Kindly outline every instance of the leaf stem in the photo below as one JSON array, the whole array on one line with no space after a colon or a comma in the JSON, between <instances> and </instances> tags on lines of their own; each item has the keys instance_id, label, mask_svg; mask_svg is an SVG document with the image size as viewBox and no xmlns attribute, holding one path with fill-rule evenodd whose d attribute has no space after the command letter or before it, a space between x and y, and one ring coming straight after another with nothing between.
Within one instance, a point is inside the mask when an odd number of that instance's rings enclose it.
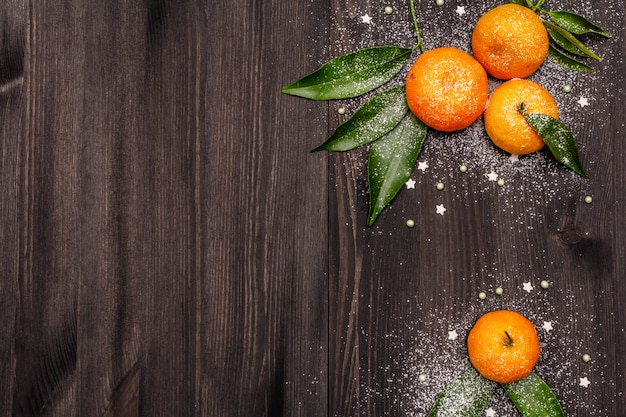
<instances>
[{"instance_id":1,"label":"leaf stem","mask_svg":"<svg viewBox=\"0 0 626 417\"><path fill-rule=\"evenodd\" d=\"M417 43L413 48L414 49L420 48L421 52L424 52L424 49L423 40L421 36L417 19L413 0L409 0L410 7L414 26L414 34L416 37L418 42Z\"/></svg>"}]
</instances>

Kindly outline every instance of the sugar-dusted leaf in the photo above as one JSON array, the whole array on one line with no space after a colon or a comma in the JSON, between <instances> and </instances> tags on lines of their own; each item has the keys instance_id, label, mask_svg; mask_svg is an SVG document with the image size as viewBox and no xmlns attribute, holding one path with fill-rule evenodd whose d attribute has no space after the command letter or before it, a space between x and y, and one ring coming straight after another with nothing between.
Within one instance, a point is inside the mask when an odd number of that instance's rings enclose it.
<instances>
[{"instance_id":1,"label":"sugar-dusted leaf","mask_svg":"<svg viewBox=\"0 0 626 417\"><path fill-rule=\"evenodd\" d=\"M556 396L553 392L543 380L532 371L531 374L524 379L507 384L502 384L503 388L518 410L525 417L543 417L547 416L554 417L564 417L565 415Z\"/></svg>"},{"instance_id":2,"label":"sugar-dusted leaf","mask_svg":"<svg viewBox=\"0 0 626 417\"><path fill-rule=\"evenodd\" d=\"M442 392L437 397L433 406L426 417L477 417L481 416L495 390L496 384L483 377L472 367L470 367L454 380L446 386Z\"/></svg>"},{"instance_id":3,"label":"sugar-dusted leaf","mask_svg":"<svg viewBox=\"0 0 626 417\"><path fill-rule=\"evenodd\" d=\"M557 160L583 177L588 178L583 169L579 159L577 145L574 137L569 128L559 120L547 115L532 113L522 113L528 122L546 144L554 156Z\"/></svg>"},{"instance_id":4,"label":"sugar-dusted leaf","mask_svg":"<svg viewBox=\"0 0 626 417\"><path fill-rule=\"evenodd\" d=\"M556 48L554 46L550 45L548 54L548 58L557 64L566 69L571 70L582 72L586 72L591 73L597 71L592 67L573 58L566 55L561 52Z\"/></svg>"},{"instance_id":5,"label":"sugar-dusted leaf","mask_svg":"<svg viewBox=\"0 0 626 417\"><path fill-rule=\"evenodd\" d=\"M311 151L314 152L323 150L330 151L343 151L350 150L375 141L394 128L402 119L408 110L405 94L404 86L399 86L382 91L373 96L358 109L349 120L339 126L326 142Z\"/></svg>"},{"instance_id":6,"label":"sugar-dusted leaf","mask_svg":"<svg viewBox=\"0 0 626 417\"><path fill-rule=\"evenodd\" d=\"M555 32L559 34L563 38L569 42L580 51L589 57L602 62L602 58L601 58L586 46L577 38L569 32L563 28L549 21L543 20L546 29L550 29Z\"/></svg>"},{"instance_id":7,"label":"sugar-dusted leaf","mask_svg":"<svg viewBox=\"0 0 626 417\"><path fill-rule=\"evenodd\" d=\"M409 111L400 123L392 130L373 144L369 152L368 165L368 178L370 197L370 201L368 221L368 226L372 225L378 216L395 196L409 178L413 171L427 132L427 126Z\"/></svg>"},{"instance_id":8,"label":"sugar-dusted leaf","mask_svg":"<svg viewBox=\"0 0 626 417\"><path fill-rule=\"evenodd\" d=\"M355 97L371 91L387 82L392 78L403 68L411 54L411 49L395 46L381 46L361 49L355 52L334 58L322 65L318 70L291 84L282 88L282 92L288 94L316 100L327 100L349 98Z\"/></svg>"},{"instance_id":9,"label":"sugar-dusted leaf","mask_svg":"<svg viewBox=\"0 0 626 417\"><path fill-rule=\"evenodd\" d=\"M607 38L612 37L608 32L588 19L572 12L561 10L548 12L547 13L555 23L569 32L575 34L595 33Z\"/></svg>"}]
</instances>

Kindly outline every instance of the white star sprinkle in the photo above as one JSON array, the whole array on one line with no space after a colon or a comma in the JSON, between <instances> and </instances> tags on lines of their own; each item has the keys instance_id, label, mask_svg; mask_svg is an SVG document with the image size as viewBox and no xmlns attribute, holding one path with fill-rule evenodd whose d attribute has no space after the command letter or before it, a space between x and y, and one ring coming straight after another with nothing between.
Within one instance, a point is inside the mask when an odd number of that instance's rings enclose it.
<instances>
[{"instance_id":1,"label":"white star sprinkle","mask_svg":"<svg viewBox=\"0 0 626 417\"><path fill-rule=\"evenodd\" d=\"M488 176L489 181L497 181L498 177L498 174L493 171L486 175Z\"/></svg>"},{"instance_id":2,"label":"white star sprinkle","mask_svg":"<svg viewBox=\"0 0 626 417\"><path fill-rule=\"evenodd\" d=\"M546 321L544 321L543 324L542 328L547 332L553 330L552 322Z\"/></svg>"},{"instance_id":3,"label":"white star sprinkle","mask_svg":"<svg viewBox=\"0 0 626 417\"><path fill-rule=\"evenodd\" d=\"M490 407L491 408L486 409L485 412L485 416L488 417L496 417L496 413L494 409Z\"/></svg>"},{"instance_id":4,"label":"white star sprinkle","mask_svg":"<svg viewBox=\"0 0 626 417\"><path fill-rule=\"evenodd\" d=\"M368 14L366 14L362 16L361 15L362 23L370 24L372 20L372 16L371 18Z\"/></svg>"},{"instance_id":5,"label":"white star sprinkle","mask_svg":"<svg viewBox=\"0 0 626 417\"><path fill-rule=\"evenodd\" d=\"M443 216L446 210L446 209L443 204L441 204L436 206L436 213L441 215Z\"/></svg>"},{"instance_id":6,"label":"white star sprinkle","mask_svg":"<svg viewBox=\"0 0 626 417\"><path fill-rule=\"evenodd\" d=\"M429 167L427 163L428 162L419 162L418 164L418 168L416 169L422 170L420 171L425 172L428 167Z\"/></svg>"},{"instance_id":7,"label":"white star sprinkle","mask_svg":"<svg viewBox=\"0 0 626 417\"><path fill-rule=\"evenodd\" d=\"M407 189L414 189L415 187L416 181L412 179L409 179L405 184Z\"/></svg>"},{"instance_id":8,"label":"white star sprinkle","mask_svg":"<svg viewBox=\"0 0 626 417\"><path fill-rule=\"evenodd\" d=\"M515 162L519 162L519 155L515 154L511 154L509 158L509 161L515 163Z\"/></svg>"},{"instance_id":9,"label":"white star sprinkle","mask_svg":"<svg viewBox=\"0 0 626 417\"><path fill-rule=\"evenodd\" d=\"M581 96L579 100L578 99L578 104L582 107L588 106L589 104L589 102L587 98Z\"/></svg>"},{"instance_id":10,"label":"white star sprinkle","mask_svg":"<svg viewBox=\"0 0 626 417\"><path fill-rule=\"evenodd\" d=\"M460 16L464 15L466 13L465 8L464 6L457 6L456 13Z\"/></svg>"},{"instance_id":11,"label":"white star sprinkle","mask_svg":"<svg viewBox=\"0 0 626 417\"><path fill-rule=\"evenodd\" d=\"M533 288L530 282L527 282L523 283L523 290L527 291L529 294L533 289Z\"/></svg>"},{"instance_id":12,"label":"white star sprinkle","mask_svg":"<svg viewBox=\"0 0 626 417\"><path fill-rule=\"evenodd\" d=\"M451 340L456 340L458 336L457 331L455 330L451 330L453 331L448 331L448 339Z\"/></svg>"},{"instance_id":13,"label":"white star sprinkle","mask_svg":"<svg viewBox=\"0 0 626 417\"><path fill-rule=\"evenodd\" d=\"M591 383L587 377L582 377L584 378L580 378L580 386L587 388L590 384Z\"/></svg>"}]
</instances>

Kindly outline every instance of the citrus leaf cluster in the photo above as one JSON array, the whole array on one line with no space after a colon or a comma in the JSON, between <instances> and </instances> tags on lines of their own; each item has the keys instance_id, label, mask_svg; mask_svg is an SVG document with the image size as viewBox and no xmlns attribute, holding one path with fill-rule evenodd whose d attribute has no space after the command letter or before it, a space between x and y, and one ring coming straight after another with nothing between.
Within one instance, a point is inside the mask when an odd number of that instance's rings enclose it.
<instances>
[{"instance_id":1,"label":"citrus leaf cluster","mask_svg":"<svg viewBox=\"0 0 626 417\"><path fill-rule=\"evenodd\" d=\"M565 415L557 398L551 389L536 373L532 372L526 377L518 381L506 384L498 384L485 378L471 366L447 385L437 397L433 406L426 417L478 417L482 415L490 400L497 386L501 386L518 411L525 417L564 417Z\"/></svg>"},{"instance_id":2,"label":"citrus leaf cluster","mask_svg":"<svg viewBox=\"0 0 626 417\"><path fill-rule=\"evenodd\" d=\"M538 12L550 38L550 44L548 58L565 69L583 72L595 72L595 68L583 62L582 59L589 58L599 61L603 60L594 52L580 39L580 35L596 34L605 38L612 37L608 32L584 16L565 10L550 11L542 9L545 0L540 0L536 3L530 0L511 0L512 3L524 6Z\"/></svg>"}]
</instances>

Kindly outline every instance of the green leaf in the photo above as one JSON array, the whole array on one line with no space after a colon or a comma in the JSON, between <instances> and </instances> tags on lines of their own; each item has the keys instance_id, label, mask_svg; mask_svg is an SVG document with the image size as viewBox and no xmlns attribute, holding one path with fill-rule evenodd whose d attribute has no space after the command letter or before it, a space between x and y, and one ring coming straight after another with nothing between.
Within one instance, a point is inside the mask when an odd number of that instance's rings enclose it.
<instances>
[{"instance_id":1,"label":"green leaf","mask_svg":"<svg viewBox=\"0 0 626 417\"><path fill-rule=\"evenodd\" d=\"M378 216L403 186L412 173L428 129L410 110L399 124L385 136L373 143L369 153L368 164L368 180L370 192L370 204L368 222L368 226L372 226Z\"/></svg>"},{"instance_id":2,"label":"green leaf","mask_svg":"<svg viewBox=\"0 0 626 417\"><path fill-rule=\"evenodd\" d=\"M397 86L383 91L373 96L357 110L351 118L339 126L331 137L321 145L311 151L314 152L323 150L332 151L343 151L350 150L375 141L394 128L402 119L408 110L405 94L404 86Z\"/></svg>"},{"instance_id":3,"label":"green leaf","mask_svg":"<svg viewBox=\"0 0 626 417\"><path fill-rule=\"evenodd\" d=\"M510 3L519 5L527 7L529 7L528 4L527 0L510 0Z\"/></svg>"},{"instance_id":4,"label":"green leaf","mask_svg":"<svg viewBox=\"0 0 626 417\"><path fill-rule=\"evenodd\" d=\"M443 391L438 395L433 406L426 417L479 417L488 404L496 386L494 382L490 381L483 377L471 366L458 377L445 387Z\"/></svg>"},{"instance_id":5,"label":"green leaf","mask_svg":"<svg viewBox=\"0 0 626 417\"><path fill-rule=\"evenodd\" d=\"M288 94L316 100L327 100L349 98L355 97L371 91L387 82L397 74L404 66L411 54L411 49L395 46L381 46L361 49L355 52L334 58L322 65L318 70L291 84L282 88L282 92Z\"/></svg>"},{"instance_id":6,"label":"green leaf","mask_svg":"<svg viewBox=\"0 0 626 417\"><path fill-rule=\"evenodd\" d=\"M599 61L603 60L596 54L587 47L584 44L568 31L553 23L545 20L543 20L544 25L547 29L549 28L556 32L569 42L575 47L587 56Z\"/></svg>"},{"instance_id":7,"label":"green leaf","mask_svg":"<svg viewBox=\"0 0 626 417\"><path fill-rule=\"evenodd\" d=\"M546 144L554 156L557 160L583 177L588 178L583 169L579 159L577 146L573 135L567 126L559 120L549 116L541 114L530 114L522 112L525 118L532 127Z\"/></svg>"},{"instance_id":8,"label":"green leaf","mask_svg":"<svg viewBox=\"0 0 626 417\"><path fill-rule=\"evenodd\" d=\"M575 34L595 33L607 38L612 37L608 32L599 26L582 16L568 11L558 10L547 12L548 14L555 23L569 32Z\"/></svg>"},{"instance_id":9,"label":"green leaf","mask_svg":"<svg viewBox=\"0 0 626 417\"><path fill-rule=\"evenodd\" d=\"M547 32L554 43L564 50L570 53L580 56L586 57L587 55L573 44L566 38L554 29L550 27L546 27Z\"/></svg>"},{"instance_id":10,"label":"green leaf","mask_svg":"<svg viewBox=\"0 0 626 417\"><path fill-rule=\"evenodd\" d=\"M548 54L548 58L557 64L566 69L575 71L592 73L596 71L593 67L589 66L588 65L566 55L561 52L552 45L550 45Z\"/></svg>"},{"instance_id":11,"label":"green leaf","mask_svg":"<svg viewBox=\"0 0 626 417\"><path fill-rule=\"evenodd\" d=\"M532 371L527 378L507 384L502 384L503 388L518 410L525 417L543 417L547 416L554 417L565 417L564 413L556 396L544 381Z\"/></svg>"}]
</instances>

